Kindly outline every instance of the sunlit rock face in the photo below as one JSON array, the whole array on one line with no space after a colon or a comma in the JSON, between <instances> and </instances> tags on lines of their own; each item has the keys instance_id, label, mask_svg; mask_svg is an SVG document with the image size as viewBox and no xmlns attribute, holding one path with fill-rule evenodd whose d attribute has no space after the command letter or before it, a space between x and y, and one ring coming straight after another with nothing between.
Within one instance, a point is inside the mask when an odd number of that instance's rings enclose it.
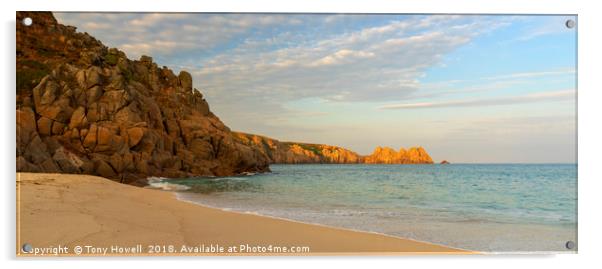
<instances>
[{"instance_id":1,"label":"sunlit rock face","mask_svg":"<svg viewBox=\"0 0 602 269\"><path fill-rule=\"evenodd\" d=\"M282 142L272 138L258 135L237 132L233 132L235 139L243 144L258 148L262 153L268 157L271 163L285 163L289 164L300 163L343 163L392 164L432 164L433 162L428 153L421 147L414 147L407 150L402 149L398 152L388 147L377 147L371 155L366 156L362 156L350 150L340 147L328 145L291 142Z\"/></svg>"},{"instance_id":2,"label":"sunlit rock face","mask_svg":"<svg viewBox=\"0 0 602 269\"><path fill-rule=\"evenodd\" d=\"M258 149L238 142L233 137L230 131L210 109L201 92L192 88L192 76L183 70L178 76L166 67L160 67L147 56L143 56L138 60L129 60L121 50L107 47L86 33L77 33L75 27L60 25L50 12L17 12L17 22L28 16L34 21L30 27L17 23L17 120L17 171L78 173L99 175L127 183L151 176L178 177L201 176L222 176L250 172L269 171L269 158Z\"/></svg>"},{"instance_id":3,"label":"sunlit rock face","mask_svg":"<svg viewBox=\"0 0 602 269\"><path fill-rule=\"evenodd\" d=\"M382 148L378 146L373 153L365 158L365 163L380 164L432 164L433 162L432 158L429 155L422 147L413 147L407 150L402 148L398 151L387 147Z\"/></svg>"}]
</instances>

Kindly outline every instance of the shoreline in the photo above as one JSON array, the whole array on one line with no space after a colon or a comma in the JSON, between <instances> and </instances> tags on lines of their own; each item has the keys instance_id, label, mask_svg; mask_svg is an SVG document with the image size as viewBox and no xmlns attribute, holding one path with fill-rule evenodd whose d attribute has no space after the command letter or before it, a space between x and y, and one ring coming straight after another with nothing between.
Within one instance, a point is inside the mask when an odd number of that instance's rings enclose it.
<instances>
[{"instance_id":1,"label":"shoreline","mask_svg":"<svg viewBox=\"0 0 602 269\"><path fill-rule=\"evenodd\" d=\"M382 236L389 237L397 239L414 241L420 243L438 246L440 247L456 249L456 250L469 252L478 253L477 251L455 247L448 246L436 243L425 241L420 240L412 238L406 238L402 237L379 232L362 230L335 226L324 224L312 222L308 222L274 216L266 215L255 212L245 212L217 207L204 204L180 198L177 191L161 190L168 192L173 192L177 200L188 203L194 204L194 205L208 208L222 211L261 217L290 222L308 225L324 227L325 228L334 229L352 232L372 234Z\"/></svg>"},{"instance_id":2,"label":"shoreline","mask_svg":"<svg viewBox=\"0 0 602 269\"><path fill-rule=\"evenodd\" d=\"M177 198L177 193L125 185L100 177L84 175L33 173L17 173L17 256L35 256L20 251L22 244L28 243L35 247L63 245L72 248L78 245L91 245L96 247L142 245L173 245L179 251L181 246L217 245L233 247L245 245L258 246L258 251L247 252L195 253L137 253L136 255L329 255L394 255L437 254L476 254L476 252L370 232L358 231L260 215L214 208ZM285 248L308 247L307 252L303 249L301 253L281 252ZM261 252L267 246L274 246L273 251ZM58 256L79 256L72 252ZM104 256L99 254L82 253L87 256ZM118 257L124 254L111 254Z\"/></svg>"}]
</instances>

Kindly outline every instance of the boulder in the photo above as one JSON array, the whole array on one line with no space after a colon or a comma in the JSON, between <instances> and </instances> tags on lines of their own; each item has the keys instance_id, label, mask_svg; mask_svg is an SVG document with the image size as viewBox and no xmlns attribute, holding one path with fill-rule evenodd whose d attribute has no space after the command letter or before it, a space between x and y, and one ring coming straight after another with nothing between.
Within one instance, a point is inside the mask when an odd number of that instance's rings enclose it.
<instances>
[{"instance_id":1,"label":"boulder","mask_svg":"<svg viewBox=\"0 0 602 269\"><path fill-rule=\"evenodd\" d=\"M79 141L80 139L80 133L78 129L76 128L70 130L70 135L69 137L70 139Z\"/></svg>"},{"instance_id":2,"label":"boulder","mask_svg":"<svg viewBox=\"0 0 602 269\"><path fill-rule=\"evenodd\" d=\"M89 88L87 88L86 75L86 70L82 69L83 70L79 70L75 75L75 77L76 81L81 88L85 90Z\"/></svg>"},{"instance_id":3,"label":"boulder","mask_svg":"<svg viewBox=\"0 0 602 269\"><path fill-rule=\"evenodd\" d=\"M63 134L64 130L66 126L66 125L60 122L56 121L55 120L52 124L52 135L58 135Z\"/></svg>"},{"instance_id":4,"label":"boulder","mask_svg":"<svg viewBox=\"0 0 602 269\"><path fill-rule=\"evenodd\" d=\"M98 101L105 106L109 114L113 114L128 104L129 101L131 100L129 94L124 90L116 90L112 91L107 91Z\"/></svg>"},{"instance_id":5,"label":"boulder","mask_svg":"<svg viewBox=\"0 0 602 269\"><path fill-rule=\"evenodd\" d=\"M99 100L99 99L102 95L104 91L102 87L98 85L96 85L86 91L87 100L87 104L91 104Z\"/></svg>"},{"instance_id":6,"label":"boulder","mask_svg":"<svg viewBox=\"0 0 602 269\"><path fill-rule=\"evenodd\" d=\"M124 170L127 171L131 172L135 170L134 159L134 158L133 154L129 151L128 151L122 155L122 165Z\"/></svg>"},{"instance_id":7,"label":"boulder","mask_svg":"<svg viewBox=\"0 0 602 269\"><path fill-rule=\"evenodd\" d=\"M85 83L83 86L84 89L88 89L94 86L101 85L102 83L102 78L101 76L102 70L100 67L96 66L92 66L86 70L85 73Z\"/></svg>"},{"instance_id":8,"label":"boulder","mask_svg":"<svg viewBox=\"0 0 602 269\"><path fill-rule=\"evenodd\" d=\"M188 148L193 154L195 158L204 159L210 159L214 156L214 152L213 147L209 142L205 140L200 138L197 138L192 140Z\"/></svg>"},{"instance_id":9,"label":"boulder","mask_svg":"<svg viewBox=\"0 0 602 269\"><path fill-rule=\"evenodd\" d=\"M39 171L49 173L57 173L62 171L58 165L54 162L52 158L45 158L43 162L39 164Z\"/></svg>"},{"instance_id":10,"label":"boulder","mask_svg":"<svg viewBox=\"0 0 602 269\"><path fill-rule=\"evenodd\" d=\"M97 126L96 146L94 149L95 152L104 152L111 153L118 152L124 145L124 140L121 136L117 135L110 129L105 126Z\"/></svg>"},{"instance_id":11,"label":"boulder","mask_svg":"<svg viewBox=\"0 0 602 269\"><path fill-rule=\"evenodd\" d=\"M145 131L143 128L138 127L134 127L127 130L128 139L128 143L130 148L135 147L141 141Z\"/></svg>"},{"instance_id":12,"label":"boulder","mask_svg":"<svg viewBox=\"0 0 602 269\"><path fill-rule=\"evenodd\" d=\"M17 171L30 172L39 172L39 168L35 165L29 162L22 156L17 156L16 163L16 167Z\"/></svg>"},{"instance_id":13,"label":"boulder","mask_svg":"<svg viewBox=\"0 0 602 269\"><path fill-rule=\"evenodd\" d=\"M33 90L33 94L34 104L37 111L41 110L43 107L51 104L57 96L59 94L60 86L54 79L49 76L45 76L41 81Z\"/></svg>"},{"instance_id":14,"label":"boulder","mask_svg":"<svg viewBox=\"0 0 602 269\"><path fill-rule=\"evenodd\" d=\"M88 126L87 118L86 115L85 108L81 106L74 110L74 111L71 116L69 123L69 128L84 128Z\"/></svg>"},{"instance_id":15,"label":"boulder","mask_svg":"<svg viewBox=\"0 0 602 269\"><path fill-rule=\"evenodd\" d=\"M134 157L135 168L138 173L144 174L148 174L148 159L150 159L150 156L143 154L139 154Z\"/></svg>"},{"instance_id":16,"label":"boulder","mask_svg":"<svg viewBox=\"0 0 602 269\"><path fill-rule=\"evenodd\" d=\"M113 169L118 173L122 172L124 169L124 162L123 157L119 154L115 153L109 158L109 162Z\"/></svg>"},{"instance_id":17,"label":"boulder","mask_svg":"<svg viewBox=\"0 0 602 269\"><path fill-rule=\"evenodd\" d=\"M68 151L64 147L60 147L62 148L57 149L54 154L52 158L58 165L62 171L69 173L80 173L80 168L84 162L76 155Z\"/></svg>"},{"instance_id":18,"label":"boulder","mask_svg":"<svg viewBox=\"0 0 602 269\"><path fill-rule=\"evenodd\" d=\"M41 135L47 135L45 136L51 135L52 131L52 120L49 119L45 117L40 117L37 122L38 133Z\"/></svg>"},{"instance_id":19,"label":"boulder","mask_svg":"<svg viewBox=\"0 0 602 269\"><path fill-rule=\"evenodd\" d=\"M192 78L191 74L185 71L181 71L178 76L179 81L181 86L184 90L189 92L192 91L192 86L193 86L192 82Z\"/></svg>"},{"instance_id":20,"label":"boulder","mask_svg":"<svg viewBox=\"0 0 602 269\"><path fill-rule=\"evenodd\" d=\"M90 150L94 149L97 143L97 129L98 129L96 124L92 124L89 130L82 130L82 136L86 135L85 136L83 143L84 147Z\"/></svg>"},{"instance_id":21,"label":"boulder","mask_svg":"<svg viewBox=\"0 0 602 269\"><path fill-rule=\"evenodd\" d=\"M43 162L51 157L48 152L48 148L47 146L38 135L34 135L29 144L26 145L24 149L21 150L22 154L26 159L34 164L39 164Z\"/></svg>"},{"instance_id":22,"label":"boulder","mask_svg":"<svg viewBox=\"0 0 602 269\"><path fill-rule=\"evenodd\" d=\"M143 55L141 56L139 61L143 64L147 66L151 66L153 62L153 61L152 57L145 55Z\"/></svg>"},{"instance_id":23,"label":"boulder","mask_svg":"<svg viewBox=\"0 0 602 269\"><path fill-rule=\"evenodd\" d=\"M37 131L37 126L34 112L31 108L25 107L16 111L16 128L17 136L16 134L17 142L17 153L21 149L23 149L29 144L33 137L38 135L36 129Z\"/></svg>"},{"instance_id":24,"label":"boulder","mask_svg":"<svg viewBox=\"0 0 602 269\"><path fill-rule=\"evenodd\" d=\"M108 163L103 160L96 160L95 163L95 170L96 174L100 175L100 176L108 178L112 178L116 176L117 175L113 169Z\"/></svg>"},{"instance_id":25,"label":"boulder","mask_svg":"<svg viewBox=\"0 0 602 269\"><path fill-rule=\"evenodd\" d=\"M142 121L141 117L139 115L132 106L126 106L121 109L115 114L114 119L115 122L121 124L128 124L137 123Z\"/></svg>"}]
</instances>

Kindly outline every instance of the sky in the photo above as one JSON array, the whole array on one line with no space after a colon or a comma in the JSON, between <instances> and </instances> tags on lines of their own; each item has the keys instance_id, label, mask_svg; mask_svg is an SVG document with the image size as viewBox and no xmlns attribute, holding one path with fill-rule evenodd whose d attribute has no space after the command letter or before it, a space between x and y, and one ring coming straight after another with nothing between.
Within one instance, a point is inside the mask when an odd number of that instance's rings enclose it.
<instances>
[{"instance_id":1,"label":"sky","mask_svg":"<svg viewBox=\"0 0 602 269\"><path fill-rule=\"evenodd\" d=\"M447 160L454 163L576 163L576 28L568 29L564 23L575 16L414 15L272 14L120 13L54 13L60 23L77 26L78 31L89 33L110 47L116 47L125 52L130 59L138 59L142 55L152 56L159 66L166 66L177 72L184 69L192 74L194 87L201 91L215 114L233 130L265 135L280 140L338 145L363 154L370 154L376 146L387 146L396 149L422 145L436 161Z\"/></svg>"}]
</instances>

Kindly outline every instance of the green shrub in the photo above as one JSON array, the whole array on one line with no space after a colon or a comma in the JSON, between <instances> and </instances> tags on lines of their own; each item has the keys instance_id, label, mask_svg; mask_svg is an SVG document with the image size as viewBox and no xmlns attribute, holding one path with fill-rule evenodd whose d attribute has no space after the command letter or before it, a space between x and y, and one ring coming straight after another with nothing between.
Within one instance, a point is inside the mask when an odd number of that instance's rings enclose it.
<instances>
[{"instance_id":1,"label":"green shrub","mask_svg":"<svg viewBox=\"0 0 602 269\"><path fill-rule=\"evenodd\" d=\"M30 90L34 88L41 80L43 78L50 73L50 69L47 65L37 61L31 60L24 60L19 62L20 64L17 70L16 75L16 82L17 92L24 90Z\"/></svg>"},{"instance_id":2,"label":"green shrub","mask_svg":"<svg viewBox=\"0 0 602 269\"><path fill-rule=\"evenodd\" d=\"M315 154L318 155L322 155L321 151L318 147L317 145L311 144L298 144L300 147L306 150L311 151Z\"/></svg>"},{"instance_id":3,"label":"green shrub","mask_svg":"<svg viewBox=\"0 0 602 269\"><path fill-rule=\"evenodd\" d=\"M113 54L106 54L103 58L104 62L108 64L113 66L117 64L118 60L118 56Z\"/></svg>"}]
</instances>

